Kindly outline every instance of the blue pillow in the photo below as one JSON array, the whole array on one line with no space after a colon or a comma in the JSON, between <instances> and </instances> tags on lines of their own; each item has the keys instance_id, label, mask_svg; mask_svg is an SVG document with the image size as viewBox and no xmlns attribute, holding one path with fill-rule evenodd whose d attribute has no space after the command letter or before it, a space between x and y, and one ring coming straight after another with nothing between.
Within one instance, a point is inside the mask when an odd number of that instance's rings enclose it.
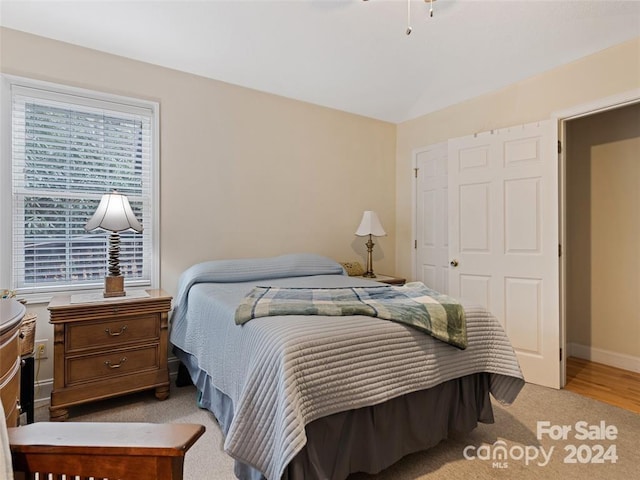
<instances>
[{"instance_id":1,"label":"blue pillow","mask_svg":"<svg viewBox=\"0 0 640 480\"><path fill-rule=\"evenodd\" d=\"M185 271L199 276L203 274L207 276L207 281L214 282L239 282L301 276L333 274L341 275L345 273L344 269L340 264L329 258L315 254L288 254L274 257L207 261L196 265Z\"/></svg>"},{"instance_id":2,"label":"blue pillow","mask_svg":"<svg viewBox=\"0 0 640 480\"><path fill-rule=\"evenodd\" d=\"M178 284L178 292L175 303L180 304L190 287L197 283L209 282L218 283L229 283L315 275L346 275L344 268L337 262L329 258L315 254L301 253L303 254L288 254L275 257L241 259L219 260L209 261L196 264L184 271L180 277Z\"/></svg>"}]
</instances>

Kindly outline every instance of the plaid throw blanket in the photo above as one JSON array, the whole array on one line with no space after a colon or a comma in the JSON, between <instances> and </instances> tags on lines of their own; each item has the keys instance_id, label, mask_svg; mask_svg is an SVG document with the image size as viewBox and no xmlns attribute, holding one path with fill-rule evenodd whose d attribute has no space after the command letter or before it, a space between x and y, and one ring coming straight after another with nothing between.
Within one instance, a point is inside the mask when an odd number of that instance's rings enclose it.
<instances>
[{"instance_id":1,"label":"plaid throw blanket","mask_svg":"<svg viewBox=\"0 0 640 480\"><path fill-rule=\"evenodd\" d=\"M235 313L235 323L241 325L254 318L268 316L291 315L313 315L336 316L365 315L406 324L430 335L437 339L462 349L466 348L467 342L466 326L464 310L459 302L452 298L430 289L420 282L413 282L402 286L385 286L330 288L306 288L256 287L242 300Z\"/></svg>"}]
</instances>

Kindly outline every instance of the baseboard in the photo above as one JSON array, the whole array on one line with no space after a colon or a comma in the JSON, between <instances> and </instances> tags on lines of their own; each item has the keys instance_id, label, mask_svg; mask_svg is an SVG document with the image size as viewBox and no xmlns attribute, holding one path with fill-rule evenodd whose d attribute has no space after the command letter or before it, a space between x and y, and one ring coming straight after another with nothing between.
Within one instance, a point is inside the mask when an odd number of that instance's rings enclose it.
<instances>
[{"instance_id":1,"label":"baseboard","mask_svg":"<svg viewBox=\"0 0 640 480\"><path fill-rule=\"evenodd\" d=\"M589 346L573 343L567 344L568 356L571 356L587 360L622 369L640 373L640 357L633 356L610 351Z\"/></svg>"},{"instance_id":2,"label":"baseboard","mask_svg":"<svg viewBox=\"0 0 640 480\"><path fill-rule=\"evenodd\" d=\"M51 378L35 382L34 389L34 408L44 407L50 405L50 396L53 389L53 379ZM168 360L168 364L171 384L174 382L177 375L179 360L175 357L170 357Z\"/></svg>"},{"instance_id":3,"label":"baseboard","mask_svg":"<svg viewBox=\"0 0 640 480\"><path fill-rule=\"evenodd\" d=\"M53 389L53 379L47 379L35 382L34 391L34 407L37 408L49 405L50 401L50 396Z\"/></svg>"}]
</instances>

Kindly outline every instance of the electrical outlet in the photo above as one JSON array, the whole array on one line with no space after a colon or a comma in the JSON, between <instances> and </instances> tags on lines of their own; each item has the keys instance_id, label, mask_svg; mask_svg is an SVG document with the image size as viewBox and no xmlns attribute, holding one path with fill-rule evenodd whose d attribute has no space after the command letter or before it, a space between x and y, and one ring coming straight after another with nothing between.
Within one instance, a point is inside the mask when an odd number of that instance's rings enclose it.
<instances>
[{"instance_id":1,"label":"electrical outlet","mask_svg":"<svg viewBox=\"0 0 640 480\"><path fill-rule=\"evenodd\" d=\"M35 350L34 355L36 360L39 360L48 358L47 351L47 340L41 340L35 342Z\"/></svg>"}]
</instances>

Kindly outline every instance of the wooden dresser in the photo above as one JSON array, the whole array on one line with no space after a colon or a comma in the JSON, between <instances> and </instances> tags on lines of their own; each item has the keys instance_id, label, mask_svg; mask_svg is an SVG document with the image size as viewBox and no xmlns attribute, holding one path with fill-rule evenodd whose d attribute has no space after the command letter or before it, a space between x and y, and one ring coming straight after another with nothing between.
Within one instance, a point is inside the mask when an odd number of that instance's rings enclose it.
<instances>
[{"instance_id":1,"label":"wooden dresser","mask_svg":"<svg viewBox=\"0 0 640 480\"><path fill-rule=\"evenodd\" d=\"M20 326L26 310L24 306L14 299L0 299L0 396L5 414L7 426L12 427L18 425L20 410L20 370L21 362L19 342Z\"/></svg>"},{"instance_id":2,"label":"wooden dresser","mask_svg":"<svg viewBox=\"0 0 640 480\"><path fill-rule=\"evenodd\" d=\"M50 322L54 328L54 387L51 395L50 420L65 421L68 417L68 407L88 402L153 388L157 398L164 401L169 395L168 348L168 313L171 307L171 297L162 290L147 290L148 296L137 298L124 297L77 303L69 295L54 297L49 304Z\"/></svg>"}]
</instances>

